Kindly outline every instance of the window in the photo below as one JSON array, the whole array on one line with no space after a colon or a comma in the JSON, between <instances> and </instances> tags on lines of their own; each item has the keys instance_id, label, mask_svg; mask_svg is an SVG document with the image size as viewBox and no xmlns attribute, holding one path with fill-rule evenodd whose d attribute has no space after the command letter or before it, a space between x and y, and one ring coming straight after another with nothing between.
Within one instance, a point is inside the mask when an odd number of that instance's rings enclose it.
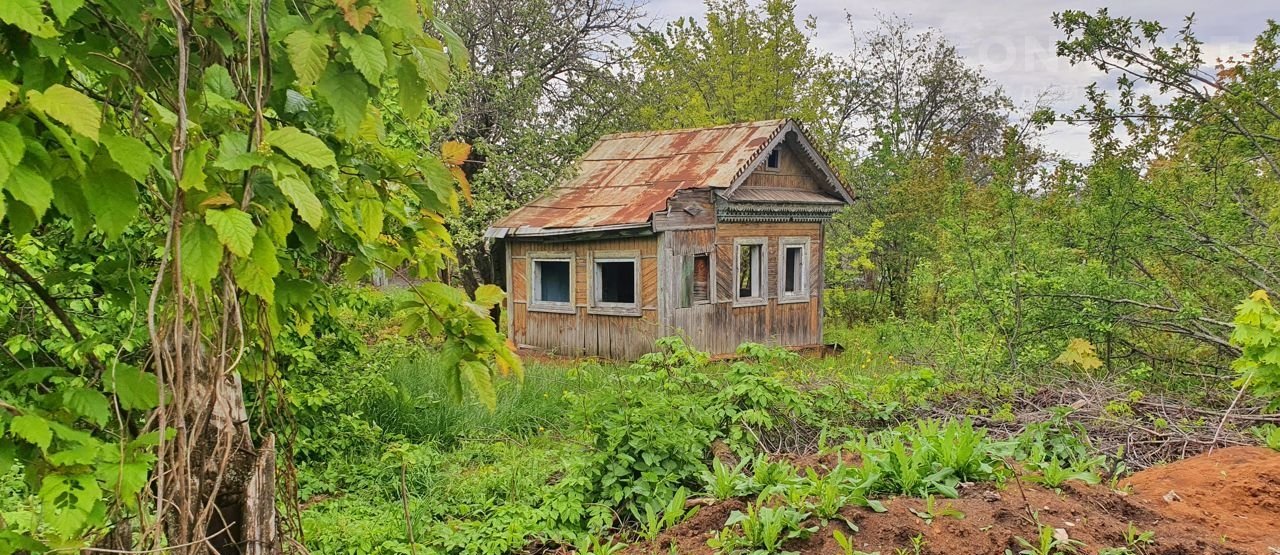
<instances>
[{"instance_id":1,"label":"window","mask_svg":"<svg viewBox=\"0 0 1280 555\"><path fill-rule=\"evenodd\" d=\"M764 285L767 279L764 251L765 240L760 238L735 240L736 260L736 286L735 305L741 305L760 304L765 302Z\"/></svg>"},{"instance_id":2,"label":"window","mask_svg":"<svg viewBox=\"0 0 1280 555\"><path fill-rule=\"evenodd\" d=\"M591 312L606 314L640 316L639 298L640 294L639 253L595 253L593 257L592 290L592 299Z\"/></svg>"},{"instance_id":3,"label":"window","mask_svg":"<svg viewBox=\"0 0 1280 555\"><path fill-rule=\"evenodd\" d=\"M697 304L710 302L710 253L687 255L683 258L682 287L679 308L688 308Z\"/></svg>"},{"instance_id":4,"label":"window","mask_svg":"<svg viewBox=\"0 0 1280 555\"><path fill-rule=\"evenodd\" d=\"M556 312L574 312L573 295L573 274L572 269L573 259L571 254L563 253L530 254L531 264L530 301L528 310Z\"/></svg>"},{"instance_id":5,"label":"window","mask_svg":"<svg viewBox=\"0 0 1280 555\"><path fill-rule=\"evenodd\" d=\"M780 168L780 147L775 147L769 154L766 161L766 169L775 170Z\"/></svg>"},{"instance_id":6,"label":"window","mask_svg":"<svg viewBox=\"0 0 1280 555\"><path fill-rule=\"evenodd\" d=\"M779 302L800 302L807 301L809 296L808 272L809 250L809 239L804 237L794 238L785 238L779 238L779 255L778 266L779 270L778 292Z\"/></svg>"}]
</instances>

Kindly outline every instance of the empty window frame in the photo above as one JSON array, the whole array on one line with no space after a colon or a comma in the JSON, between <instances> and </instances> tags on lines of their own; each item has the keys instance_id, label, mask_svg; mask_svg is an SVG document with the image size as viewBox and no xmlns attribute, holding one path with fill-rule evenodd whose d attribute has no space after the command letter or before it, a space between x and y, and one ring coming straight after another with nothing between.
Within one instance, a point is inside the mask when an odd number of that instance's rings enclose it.
<instances>
[{"instance_id":1,"label":"empty window frame","mask_svg":"<svg viewBox=\"0 0 1280 555\"><path fill-rule=\"evenodd\" d=\"M574 298L573 254L569 253L535 253L530 255L530 292L528 309L534 311L575 313Z\"/></svg>"},{"instance_id":2,"label":"empty window frame","mask_svg":"<svg viewBox=\"0 0 1280 555\"><path fill-rule=\"evenodd\" d=\"M595 313L634 316L640 316L640 253L599 252L592 255L591 304L590 310Z\"/></svg>"},{"instance_id":3,"label":"empty window frame","mask_svg":"<svg viewBox=\"0 0 1280 555\"><path fill-rule=\"evenodd\" d=\"M711 256L708 252L683 256L681 280L680 308L688 308L698 304L705 304L710 302L711 296Z\"/></svg>"},{"instance_id":4,"label":"empty window frame","mask_svg":"<svg viewBox=\"0 0 1280 555\"><path fill-rule=\"evenodd\" d=\"M739 238L734 241L735 251L735 261L734 266L735 274L735 305L741 306L766 303L765 290L765 285L768 279L767 274L767 264L765 250L766 240L762 238Z\"/></svg>"},{"instance_id":5,"label":"empty window frame","mask_svg":"<svg viewBox=\"0 0 1280 555\"><path fill-rule=\"evenodd\" d=\"M809 285L810 239L806 237L784 237L779 239L779 246L777 266L778 270L778 296L779 302L803 302L809 300Z\"/></svg>"},{"instance_id":6,"label":"empty window frame","mask_svg":"<svg viewBox=\"0 0 1280 555\"><path fill-rule=\"evenodd\" d=\"M771 150L766 160L765 168L771 170L776 170L780 168L780 163L781 151L780 147L776 147Z\"/></svg>"}]
</instances>

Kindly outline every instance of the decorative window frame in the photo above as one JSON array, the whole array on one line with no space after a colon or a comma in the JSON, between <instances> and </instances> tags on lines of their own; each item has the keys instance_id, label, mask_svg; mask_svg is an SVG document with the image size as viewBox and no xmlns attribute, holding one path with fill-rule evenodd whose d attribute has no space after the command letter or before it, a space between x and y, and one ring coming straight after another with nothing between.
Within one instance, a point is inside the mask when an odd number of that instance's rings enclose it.
<instances>
[{"instance_id":1,"label":"decorative window frame","mask_svg":"<svg viewBox=\"0 0 1280 555\"><path fill-rule=\"evenodd\" d=\"M740 237L734 239L733 266L731 270L733 307L743 307L764 305L768 303L768 282L769 270L768 241L766 237ZM756 245L760 247L759 263L760 267L757 296L745 297L740 297L740 277L742 246Z\"/></svg>"},{"instance_id":2,"label":"decorative window frame","mask_svg":"<svg viewBox=\"0 0 1280 555\"><path fill-rule=\"evenodd\" d=\"M811 260L811 237L782 237L778 238L777 269L777 297L779 303L801 303L810 301L811 287L809 277ZM786 273L789 269L786 263L786 250L791 247L801 247L801 260L800 287L794 292L785 292L785 279Z\"/></svg>"},{"instance_id":3,"label":"decorative window frame","mask_svg":"<svg viewBox=\"0 0 1280 555\"><path fill-rule=\"evenodd\" d=\"M528 256L528 302L525 308L530 312L542 312L575 314L577 310L576 303L576 264L574 252L569 251L560 252L531 252ZM537 268L537 262L569 262L569 300L565 302L544 301L538 300L537 295L541 279L541 275Z\"/></svg>"},{"instance_id":4,"label":"decorative window frame","mask_svg":"<svg viewBox=\"0 0 1280 555\"><path fill-rule=\"evenodd\" d=\"M643 294L642 273L641 269L642 257L640 251L591 251L588 256L588 314L638 317L642 315ZM602 291L599 287L601 283L600 271L598 266L599 262L632 262L634 271L634 303L623 303L607 302L600 300Z\"/></svg>"}]
</instances>

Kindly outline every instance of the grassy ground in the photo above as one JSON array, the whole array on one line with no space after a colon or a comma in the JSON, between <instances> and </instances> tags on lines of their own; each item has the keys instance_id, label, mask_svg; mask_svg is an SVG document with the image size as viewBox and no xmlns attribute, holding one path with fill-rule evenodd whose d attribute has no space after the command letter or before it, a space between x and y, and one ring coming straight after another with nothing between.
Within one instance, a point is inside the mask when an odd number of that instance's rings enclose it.
<instances>
[{"instance_id":1,"label":"grassy ground","mask_svg":"<svg viewBox=\"0 0 1280 555\"><path fill-rule=\"evenodd\" d=\"M702 363L694 356L660 358L639 365L529 359L524 383L501 382L497 409L490 413L473 400L456 402L447 396L446 373L430 350L405 344L380 345L371 355L305 380L311 389L298 393L300 399L318 398L319 411L300 410L300 424L307 432L298 455L300 494L306 500L301 520L309 550L318 553L409 553L410 537L426 553L512 554L536 549L538 545L579 545L581 552L609 553L609 538L635 538L648 503L665 500L678 485L702 491L710 452L727 448L747 457L758 450L813 454L848 441L866 446L867 434L888 433L887 439L943 433L920 422L974 421L990 441L1012 440L1030 464L1081 465L1071 472L1113 474L1188 452L1216 424L1193 412L1171 411L1163 389L1161 412L1142 404L1157 385L1114 376L1093 376L1050 365L1014 375L991 363L990 346L957 349L949 331L892 322L830 331L828 339L846 348L838 357L805 358L765 349L749 362ZM1231 421L1219 443L1249 442L1246 427ZM1127 446L1168 443L1164 450L1125 451Z\"/></svg>"}]
</instances>

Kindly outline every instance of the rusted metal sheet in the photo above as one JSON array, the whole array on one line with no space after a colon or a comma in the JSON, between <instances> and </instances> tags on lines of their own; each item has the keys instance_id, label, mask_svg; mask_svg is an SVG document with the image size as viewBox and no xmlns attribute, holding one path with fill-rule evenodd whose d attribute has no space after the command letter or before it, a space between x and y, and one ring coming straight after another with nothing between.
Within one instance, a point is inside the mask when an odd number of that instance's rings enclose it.
<instances>
[{"instance_id":1,"label":"rusted metal sheet","mask_svg":"<svg viewBox=\"0 0 1280 555\"><path fill-rule=\"evenodd\" d=\"M534 230L579 229L646 224L654 212L665 209L666 202L677 190L695 188L728 188L746 170L745 166L788 125L788 120L773 120L699 129L614 134L601 138L580 160L576 176L555 187L542 196L494 224L493 228L510 228L515 236Z\"/></svg>"}]
</instances>

